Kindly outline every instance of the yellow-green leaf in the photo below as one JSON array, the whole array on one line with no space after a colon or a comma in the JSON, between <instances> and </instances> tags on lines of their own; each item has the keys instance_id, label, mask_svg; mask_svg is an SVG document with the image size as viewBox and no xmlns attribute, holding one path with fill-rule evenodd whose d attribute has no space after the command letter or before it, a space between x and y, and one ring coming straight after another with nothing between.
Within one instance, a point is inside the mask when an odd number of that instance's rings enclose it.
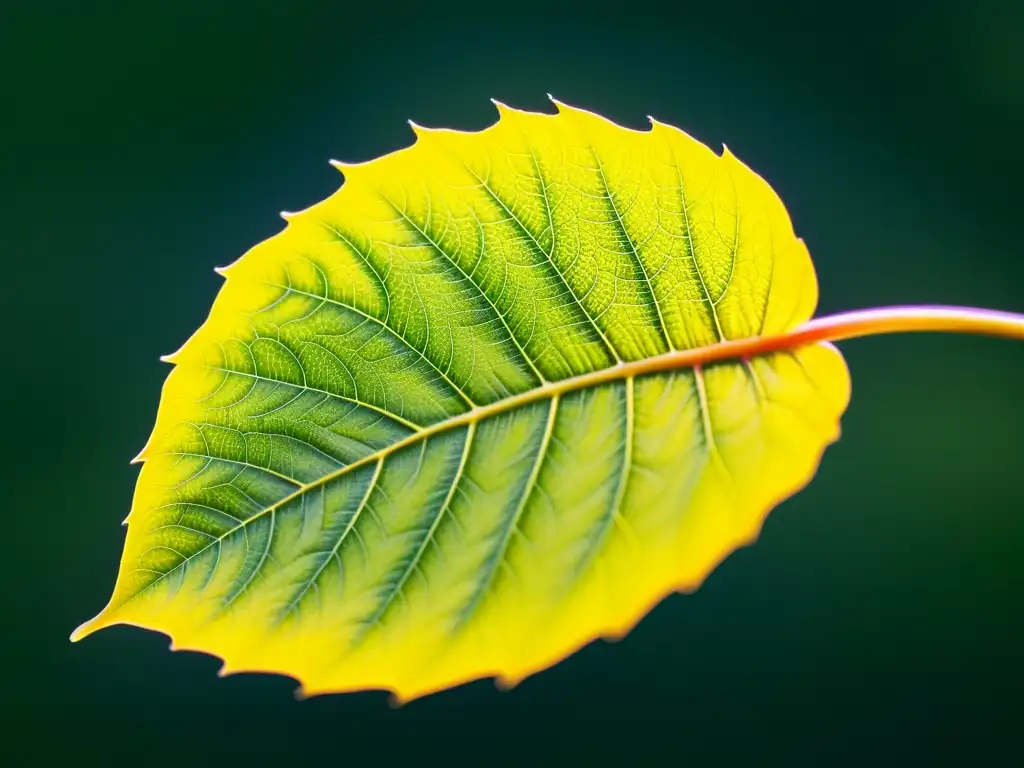
<instances>
[{"instance_id":1,"label":"yellow-green leaf","mask_svg":"<svg viewBox=\"0 0 1024 768\"><path fill-rule=\"evenodd\" d=\"M383 687L405 700L473 679L494 675L508 685L548 666L595 638L621 636L670 591L694 589L724 556L755 538L769 509L809 481L826 446L837 438L850 390L846 365L834 347L811 337L761 346L758 340L783 338L814 314L818 288L809 254L772 188L726 149L720 157L678 129L653 121L648 132L627 129L558 102L555 116L499 107L499 122L478 133L418 128L414 146L365 164L337 164L346 178L339 192L287 220L286 228L222 271L225 282L203 327L175 354L137 486L117 585L106 609L77 630L74 639L113 624L130 624L170 634L174 647L219 655L226 671L278 672L298 678L305 694Z\"/></svg>"}]
</instances>

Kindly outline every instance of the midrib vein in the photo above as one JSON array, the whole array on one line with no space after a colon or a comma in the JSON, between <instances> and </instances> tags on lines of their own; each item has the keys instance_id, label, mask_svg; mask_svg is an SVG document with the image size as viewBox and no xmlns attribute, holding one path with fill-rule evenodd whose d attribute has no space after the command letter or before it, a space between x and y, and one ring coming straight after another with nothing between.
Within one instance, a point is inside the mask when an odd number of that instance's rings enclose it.
<instances>
[{"instance_id":1,"label":"midrib vein","mask_svg":"<svg viewBox=\"0 0 1024 768\"><path fill-rule=\"evenodd\" d=\"M572 392L649 373L693 366L709 362L754 354L746 350L767 339L747 339L706 347L671 352L643 360L624 363L555 382L549 382L536 388L463 413L436 423L325 475L314 481L300 485L297 489L273 504L262 509L202 547L149 584L125 603L130 602L147 591L203 553L254 522L290 503L304 494L370 464L379 461L404 448L439 434L540 401Z\"/></svg>"},{"instance_id":2,"label":"midrib vein","mask_svg":"<svg viewBox=\"0 0 1024 768\"><path fill-rule=\"evenodd\" d=\"M227 531L160 576L122 604L128 604L198 556L256 520L274 512L307 492L432 436L556 396L633 377L733 360L741 360L827 341L835 341L865 336L899 332L931 332L942 331L1024 339L1024 316L1011 313L960 307L890 307L850 312L812 320L788 332L776 335L727 340L714 345L673 351L641 360L624 363L540 386L435 423L388 446L306 484Z\"/></svg>"}]
</instances>

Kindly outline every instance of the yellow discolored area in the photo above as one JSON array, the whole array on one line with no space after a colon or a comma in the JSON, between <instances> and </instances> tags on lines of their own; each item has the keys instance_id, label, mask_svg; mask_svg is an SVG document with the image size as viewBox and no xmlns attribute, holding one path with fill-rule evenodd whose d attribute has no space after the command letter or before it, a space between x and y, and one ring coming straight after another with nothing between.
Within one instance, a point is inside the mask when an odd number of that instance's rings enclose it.
<instances>
[{"instance_id":1,"label":"yellow discolored area","mask_svg":"<svg viewBox=\"0 0 1024 768\"><path fill-rule=\"evenodd\" d=\"M346 183L330 198L288 218L287 227L222 271L227 279L204 326L174 355L151 438L145 447L117 584L105 610L74 632L73 640L117 623L166 632L177 646L222 656L225 672L264 671L295 676L306 695L382 687L404 700L489 675L514 684L600 636L621 636L670 591L695 589L722 558L755 538L768 511L812 478L824 447L836 439L850 392L846 365L832 345L816 344L725 360L711 353L724 342L782 335L812 317L818 289L810 258L771 187L726 150L719 156L670 125L635 132L556 101L557 115L535 114L499 106L500 121L479 133L418 129L414 146L361 165L343 165Z\"/></svg>"}]
</instances>

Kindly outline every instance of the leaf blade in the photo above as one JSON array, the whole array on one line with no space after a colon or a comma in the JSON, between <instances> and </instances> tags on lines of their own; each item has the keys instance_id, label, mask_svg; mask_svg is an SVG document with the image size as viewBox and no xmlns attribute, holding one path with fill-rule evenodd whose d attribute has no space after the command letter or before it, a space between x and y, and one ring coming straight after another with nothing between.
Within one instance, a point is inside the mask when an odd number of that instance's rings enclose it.
<instances>
[{"instance_id":1,"label":"leaf blade","mask_svg":"<svg viewBox=\"0 0 1024 768\"><path fill-rule=\"evenodd\" d=\"M500 122L477 134L418 129L416 145L361 166L343 166L347 183L329 199L287 219L286 229L223 271L227 279L206 323L174 356L137 489L118 583L108 608L77 631L75 639L112 623L129 623L170 633L175 645L218 654L229 672L246 670L291 673L308 693L385 687L405 699L485 675L515 683L598 636L620 636L669 591L694 588L727 553L753 539L770 508L809 481L849 399L849 374L834 347L821 344L759 354L757 337L788 331L811 316L818 295L813 265L774 191L725 150L720 158L681 132L658 123L648 132L629 131L591 114L558 103L559 115L535 115L500 107Z\"/></svg>"}]
</instances>

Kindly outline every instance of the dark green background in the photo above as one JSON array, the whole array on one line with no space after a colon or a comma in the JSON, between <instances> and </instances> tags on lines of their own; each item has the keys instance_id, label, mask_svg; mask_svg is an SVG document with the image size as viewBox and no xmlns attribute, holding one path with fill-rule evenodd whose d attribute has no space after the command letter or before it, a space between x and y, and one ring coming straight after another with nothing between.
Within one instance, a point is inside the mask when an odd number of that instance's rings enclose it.
<instances>
[{"instance_id":1,"label":"dark green background","mask_svg":"<svg viewBox=\"0 0 1024 768\"><path fill-rule=\"evenodd\" d=\"M412 142L407 117L425 125L477 129L496 119L488 96L525 108L548 109L545 92L639 128L649 112L717 148L723 141L778 189L815 258L821 285L820 312L906 302L957 303L1023 311L1024 5L1012 2L690 3L657 14L636 1L614 15L592 8L577 15L488 2L460 14L429 2L420 9L339 3L10 2L0 10L0 78L3 391L3 748L23 764L61 758L117 764L388 765L404 760L427 764L576 764L839 763L854 759L1024 758L1019 738L1022 690L1024 346L1010 341L939 336L884 337L844 343L855 386L841 441L830 449L812 486L771 514L759 543L728 558L697 594L664 601L623 643L597 643L507 694L482 681L392 710L381 693L294 702L292 681L267 675L217 679L214 658L168 651L165 637L120 626L71 645L67 634L104 604L113 584L137 469L127 464L147 438L167 367L156 358L177 348L204 319L221 280L211 271L282 228L277 211L301 209L332 192L341 180L327 159L365 160Z\"/></svg>"}]
</instances>

